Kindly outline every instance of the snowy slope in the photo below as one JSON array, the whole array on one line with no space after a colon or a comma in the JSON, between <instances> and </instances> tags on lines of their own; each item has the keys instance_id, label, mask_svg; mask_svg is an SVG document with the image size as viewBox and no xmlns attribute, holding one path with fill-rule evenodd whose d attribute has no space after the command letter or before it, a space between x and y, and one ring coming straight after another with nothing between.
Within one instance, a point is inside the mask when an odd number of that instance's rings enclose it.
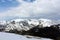
<instances>
[{"instance_id":1,"label":"snowy slope","mask_svg":"<svg viewBox=\"0 0 60 40\"><path fill-rule=\"evenodd\" d=\"M51 20L47 19L14 19L16 20L12 20L8 23L6 24L8 24L6 28L6 31L17 29L18 31L25 30L26 31L32 28L33 27L38 26L36 25L40 25L40 28L42 24L42 27L47 27L45 26L51 27L49 26L53 24Z\"/></svg>"},{"instance_id":2,"label":"snowy slope","mask_svg":"<svg viewBox=\"0 0 60 40\"><path fill-rule=\"evenodd\" d=\"M39 22L42 22L40 23L44 25L42 26L51 26L49 25L53 24L52 20L46 19L40 18L42 19L20 19L10 20L12 21L19 22L24 21L29 22L27 23L31 25L31 24L35 25L39 25Z\"/></svg>"},{"instance_id":3,"label":"snowy slope","mask_svg":"<svg viewBox=\"0 0 60 40\"><path fill-rule=\"evenodd\" d=\"M39 19L39 23L40 22L42 23L39 25L43 25L43 27L49 26L48 27L51 25L53 25L53 24L52 20L46 19Z\"/></svg>"},{"instance_id":4,"label":"snowy slope","mask_svg":"<svg viewBox=\"0 0 60 40\"><path fill-rule=\"evenodd\" d=\"M15 19L17 20L13 20L9 22L6 28L6 30L10 30L17 29L18 31L25 30L26 31L33 27L37 26L39 23L37 20L29 19Z\"/></svg>"},{"instance_id":5,"label":"snowy slope","mask_svg":"<svg viewBox=\"0 0 60 40\"><path fill-rule=\"evenodd\" d=\"M52 39L42 38L38 39L34 38L26 38L25 36L14 34L8 33L0 32L0 40L50 40Z\"/></svg>"}]
</instances>

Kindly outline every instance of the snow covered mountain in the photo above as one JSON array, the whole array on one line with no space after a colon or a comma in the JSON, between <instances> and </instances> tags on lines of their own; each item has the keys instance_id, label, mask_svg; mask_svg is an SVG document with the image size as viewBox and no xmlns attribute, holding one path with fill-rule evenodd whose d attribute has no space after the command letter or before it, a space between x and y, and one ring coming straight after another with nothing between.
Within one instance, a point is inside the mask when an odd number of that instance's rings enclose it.
<instances>
[{"instance_id":1,"label":"snow covered mountain","mask_svg":"<svg viewBox=\"0 0 60 40\"><path fill-rule=\"evenodd\" d=\"M17 33L20 34L21 33L24 34L26 32L28 33L28 30L30 32L29 30L33 31L33 32L31 32L31 33L35 34L37 32L39 33L40 31L39 30L42 28L43 29L47 27L47 28L50 28L53 27L52 31L56 27L58 30L60 30L58 27L59 25L56 25L54 24L56 22L53 21L48 19L15 19L16 20L6 21L6 22L3 22L1 23L2 26L0 26L1 27L3 26L3 28L1 30L3 29L4 32L10 32L10 33L12 32L12 33ZM3 24L2 23L3 23ZM31 30L32 29L32 30ZM46 29L47 30L47 29ZM44 31L45 31L45 30ZM35 32L35 33L34 32ZM42 32L43 33L43 32ZM38 34L39 35L39 34ZM49 34L48 35L49 35ZM50 35L51 36L51 35Z\"/></svg>"},{"instance_id":2,"label":"snow covered mountain","mask_svg":"<svg viewBox=\"0 0 60 40\"><path fill-rule=\"evenodd\" d=\"M51 27L49 26L53 25L57 23L53 21L48 19L13 19L15 20L7 21L0 21L0 25L5 26L5 31L8 31L16 29L16 30L20 31L25 30L23 31L27 31L36 26L39 25L40 28L47 27Z\"/></svg>"},{"instance_id":3,"label":"snow covered mountain","mask_svg":"<svg viewBox=\"0 0 60 40\"><path fill-rule=\"evenodd\" d=\"M40 29L42 27L47 27L45 26L51 27L49 26L53 24L51 20L45 19L16 19L14 20L8 21L7 24L7 28L6 26L5 31L14 30L15 29L19 31L25 30L26 31L38 25L39 25Z\"/></svg>"}]
</instances>

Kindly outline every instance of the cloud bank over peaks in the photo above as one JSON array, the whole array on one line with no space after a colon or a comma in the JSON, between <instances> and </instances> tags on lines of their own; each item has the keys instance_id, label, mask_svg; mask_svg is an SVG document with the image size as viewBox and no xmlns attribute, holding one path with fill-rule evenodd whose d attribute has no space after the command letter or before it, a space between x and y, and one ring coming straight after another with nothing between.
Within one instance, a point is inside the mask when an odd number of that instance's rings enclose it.
<instances>
[{"instance_id":1,"label":"cloud bank over peaks","mask_svg":"<svg viewBox=\"0 0 60 40\"><path fill-rule=\"evenodd\" d=\"M44 18L49 18L52 19L50 18L55 19L59 19L60 17L59 18L60 13L59 9L60 11L60 7L59 3L60 5L60 0L36 0L33 2L26 2L28 1L32 1L30 0L25 0L27 1L19 0L17 1L21 3L22 4L16 7L14 7L4 12L2 12L0 16L3 17L8 16L12 16L25 17L33 17L31 16L36 17L41 18L39 17Z\"/></svg>"}]
</instances>

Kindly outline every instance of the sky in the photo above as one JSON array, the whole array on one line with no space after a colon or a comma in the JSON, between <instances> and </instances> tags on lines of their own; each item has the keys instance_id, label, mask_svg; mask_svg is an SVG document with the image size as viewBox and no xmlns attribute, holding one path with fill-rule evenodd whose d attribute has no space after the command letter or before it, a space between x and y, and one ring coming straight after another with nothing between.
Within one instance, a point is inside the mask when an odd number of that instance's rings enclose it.
<instances>
[{"instance_id":1,"label":"sky","mask_svg":"<svg viewBox=\"0 0 60 40\"><path fill-rule=\"evenodd\" d=\"M0 0L0 20L8 20L20 18L29 18L38 19L43 18L55 20L60 20L60 0Z\"/></svg>"}]
</instances>

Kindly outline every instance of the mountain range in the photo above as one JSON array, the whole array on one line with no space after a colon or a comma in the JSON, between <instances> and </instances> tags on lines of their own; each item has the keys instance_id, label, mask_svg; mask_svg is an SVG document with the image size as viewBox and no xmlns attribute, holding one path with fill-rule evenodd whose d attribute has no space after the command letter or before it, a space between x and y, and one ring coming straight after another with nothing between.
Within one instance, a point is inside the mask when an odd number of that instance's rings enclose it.
<instances>
[{"instance_id":1,"label":"mountain range","mask_svg":"<svg viewBox=\"0 0 60 40\"><path fill-rule=\"evenodd\" d=\"M14 33L24 35L29 35L43 37L48 38L57 39L57 37L60 37L60 23L59 25L58 21L55 21L47 19L13 19L15 20L5 21L0 21L0 31L5 32ZM58 34L58 35L57 36L57 34Z\"/></svg>"}]
</instances>

